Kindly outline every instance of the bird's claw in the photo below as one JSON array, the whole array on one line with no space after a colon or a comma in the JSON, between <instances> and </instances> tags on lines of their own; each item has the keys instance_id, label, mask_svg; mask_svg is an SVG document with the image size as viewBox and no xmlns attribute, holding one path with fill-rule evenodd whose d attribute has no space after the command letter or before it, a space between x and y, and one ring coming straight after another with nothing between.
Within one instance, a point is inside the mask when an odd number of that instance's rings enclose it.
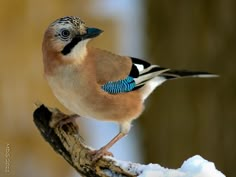
<instances>
[{"instance_id":1,"label":"bird's claw","mask_svg":"<svg viewBox=\"0 0 236 177\"><path fill-rule=\"evenodd\" d=\"M69 116L65 115L64 116L62 115L61 114L60 119L59 117L54 119L55 120L51 122L50 125L52 128L58 127L61 128L65 125L69 123L75 123L75 119L81 116L74 114ZM75 125L77 125L76 123Z\"/></svg>"},{"instance_id":2,"label":"bird's claw","mask_svg":"<svg viewBox=\"0 0 236 177\"><path fill-rule=\"evenodd\" d=\"M106 149L100 148L102 149L91 151L90 153L92 157L92 161L94 162L98 160L103 156L109 156L113 157L113 154L112 153L105 150Z\"/></svg>"},{"instance_id":3,"label":"bird's claw","mask_svg":"<svg viewBox=\"0 0 236 177\"><path fill-rule=\"evenodd\" d=\"M79 117L78 115L73 115L69 117L65 117L67 118L61 120L58 122L58 126L61 127L69 123L75 123L75 119ZM76 123L75 125L77 125Z\"/></svg>"}]
</instances>

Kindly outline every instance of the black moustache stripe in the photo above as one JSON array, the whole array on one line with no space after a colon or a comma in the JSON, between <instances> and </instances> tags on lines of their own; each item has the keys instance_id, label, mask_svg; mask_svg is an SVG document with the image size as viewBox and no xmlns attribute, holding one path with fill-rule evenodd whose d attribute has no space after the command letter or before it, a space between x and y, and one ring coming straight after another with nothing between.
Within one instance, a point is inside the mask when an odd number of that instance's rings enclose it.
<instances>
[{"instance_id":1,"label":"black moustache stripe","mask_svg":"<svg viewBox=\"0 0 236 177\"><path fill-rule=\"evenodd\" d=\"M74 37L71 42L66 45L61 52L63 55L66 55L70 53L71 51L78 43L79 42L81 41L81 38L77 37Z\"/></svg>"}]
</instances>

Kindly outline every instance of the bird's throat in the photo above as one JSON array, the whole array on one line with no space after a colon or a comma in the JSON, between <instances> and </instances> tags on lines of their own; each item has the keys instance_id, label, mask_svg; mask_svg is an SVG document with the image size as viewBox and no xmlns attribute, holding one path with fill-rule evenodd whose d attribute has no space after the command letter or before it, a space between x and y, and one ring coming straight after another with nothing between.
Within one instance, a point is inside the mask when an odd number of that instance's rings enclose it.
<instances>
[{"instance_id":1,"label":"bird's throat","mask_svg":"<svg viewBox=\"0 0 236 177\"><path fill-rule=\"evenodd\" d=\"M67 59L75 61L78 63L81 63L85 58L87 54L87 44L89 40L90 39L85 39L87 40L83 40L76 43L78 44L75 44L76 40L75 42L71 42L71 43L68 48L68 49L65 49L65 51L69 50L69 47L73 45L74 45L72 49L72 47L70 48L70 52L68 54L64 55L66 59L67 61Z\"/></svg>"}]
</instances>

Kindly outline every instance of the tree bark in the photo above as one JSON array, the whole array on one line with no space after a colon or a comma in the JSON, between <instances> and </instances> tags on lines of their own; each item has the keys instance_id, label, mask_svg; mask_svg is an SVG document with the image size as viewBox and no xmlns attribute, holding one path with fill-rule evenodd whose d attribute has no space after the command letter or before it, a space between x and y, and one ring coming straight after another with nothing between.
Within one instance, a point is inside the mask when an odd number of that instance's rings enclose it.
<instances>
[{"instance_id":1,"label":"tree bark","mask_svg":"<svg viewBox=\"0 0 236 177\"><path fill-rule=\"evenodd\" d=\"M82 139L79 134L79 129L76 123L70 122L61 126L58 125L54 126L56 121L71 117L61 112L57 109L48 108L41 104L34 112L33 116L34 118L34 122L44 139L51 145L55 152L61 155L80 175L85 176L91 177L92 176L96 177L121 176L134 177L140 175L141 172L135 171L134 167L137 167L137 164L129 162L122 162L115 159L111 157L104 156L98 160L96 162L92 161L92 153L93 149L84 144ZM120 166L121 163L129 166L128 170Z\"/></svg>"}]
</instances>

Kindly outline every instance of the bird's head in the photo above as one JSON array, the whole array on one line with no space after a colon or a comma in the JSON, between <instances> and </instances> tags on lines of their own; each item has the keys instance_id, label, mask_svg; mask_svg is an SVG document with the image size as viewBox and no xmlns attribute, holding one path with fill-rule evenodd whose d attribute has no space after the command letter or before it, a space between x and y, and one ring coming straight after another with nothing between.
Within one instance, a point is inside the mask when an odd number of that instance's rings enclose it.
<instances>
[{"instance_id":1,"label":"bird's head","mask_svg":"<svg viewBox=\"0 0 236 177\"><path fill-rule=\"evenodd\" d=\"M85 52L87 43L90 39L95 37L102 33L102 30L95 28L91 28L87 27L83 21L78 17L70 16L69 16L58 19L49 25L49 26L45 33L43 43L43 51L44 55L48 55L49 51L55 54L55 53L61 55L65 57L68 56L71 58L77 58L81 56L83 56L83 52Z\"/></svg>"}]
</instances>

